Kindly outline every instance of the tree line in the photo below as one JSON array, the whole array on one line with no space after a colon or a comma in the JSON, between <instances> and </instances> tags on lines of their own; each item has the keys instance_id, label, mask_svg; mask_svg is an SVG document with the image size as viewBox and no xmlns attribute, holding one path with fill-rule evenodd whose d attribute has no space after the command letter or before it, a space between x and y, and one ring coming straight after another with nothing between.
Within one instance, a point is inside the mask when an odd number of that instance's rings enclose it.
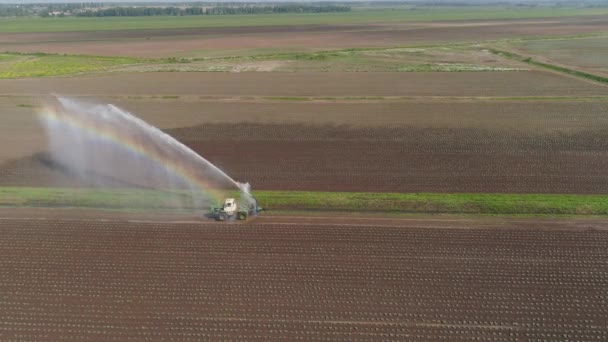
<instances>
[{"instance_id":1,"label":"tree line","mask_svg":"<svg viewBox=\"0 0 608 342\"><path fill-rule=\"evenodd\" d=\"M351 6L337 3L311 3L307 4L291 3L270 4L266 3L206 3L174 4L167 5L145 4L133 4L110 7L103 3L51 3L49 4L0 4L0 17L39 16L43 17L56 16L107 17L126 16L130 17L139 16L175 16L208 15L255 14L294 13L314 13L347 12L351 11Z\"/></svg>"}]
</instances>

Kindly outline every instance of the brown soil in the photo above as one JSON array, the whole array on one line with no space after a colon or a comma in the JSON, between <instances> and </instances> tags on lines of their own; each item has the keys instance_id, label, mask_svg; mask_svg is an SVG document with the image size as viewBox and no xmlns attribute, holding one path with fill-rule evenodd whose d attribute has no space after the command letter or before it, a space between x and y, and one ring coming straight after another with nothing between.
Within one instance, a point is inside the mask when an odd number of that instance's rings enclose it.
<instances>
[{"instance_id":1,"label":"brown soil","mask_svg":"<svg viewBox=\"0 0 608 342\"><path fill-rule=\"evenodd\" d=\"M22 95L45 96L54 93L66 95L111 96L138 95L229 96L246 96L251 95L287 97L294 96L477 96L497 96L608 95L608 87L602 85L551 73L536 71L522 71L520 72L385 72L363 73L336 72L284 73L279 72L267 73L173 73L169 72L122 74L102 76L4 80L0 80L0 95Z\"/></svg>"},{"instance_id":2,"label":"brown soil","mask_svg":"<svg viewBox=\"0 0 608 342\"><path fill-rule=\"evenodd\" d=\"M434 222L434 228L420 226L414 222L388 223L344 219L339 223L311 223L293 218L286 223L257 221L242 225L218 224L108 221L0 219L0 339L32 341L166 340L195 341L208 340L279 341L296 340L401 341L544 340L553 335L565 340L604 340L608 339L606 304L608 297L605 265L608 261L608 234L602 230L584 229L594 227L592 222L533 223L522 229L526 224L505 222Z\"/></svg>"},{"instance_id":3,"label":"brown soil","mask_svg":"<svg viewBox=\"0 0 608 342\"><path fill-rule=\"evenodd\" d=\"M498 101L448 102L326 103L286 102L262 103L137 100L124 102L147 120L164 128L180 123L189 127L167 129L168 133L190 146L238 180L251 182L255 189L352 191L467 192L608 193L608 176L604 171L608 166L608 122L605 116L607 102L579 102L547 103L543 101L503 102ZM39 154L33 156L24 149L20 158L5 160L0 167L0 184L26 186L91 186L49 163ZM16 141L40 134L36 130L27 133L17 130L5 138ZM19 144L9 144L0 149L11 153L18 149ZM127 185L109 177L103 184ZM43 143L38 149L46 150Z\"/></svg>"},{"instance_id":4,"label":"brown soil","mask_svg":"<svg viewBox=\"0 0 608 342\"><path fill-rule=\"evenodd\" d=\"M31 103L30 99L15 97L0 97L0 135L2 138L2 144L0 144L0 163L10 159L18 158L36 153L42 150L46 147L46 138L42 129L35 115L35 108L29 107ZM18 107L21 105L26 105L26 107Z\"/></svg>"},{"instance_id":5,"label":"brown soil","mask_svg":"<svg viewBox=\"0 0 608 342\"><path fill-rule=\"evenodd\" d=\"M256 189L289 190L411 192L490 192L608 194L608 144L608 129L597 120L594 127L555 129L550 126L540 129L506 129L500 127L455 127L403 126L390 128L382 127L358 127L339 125L265 124L242 123L238 124L210 124L188 128L172 129L166 131L188 145L237 180L250 182ZM0 169L0 184L27 186L92 186L78 180L61 168L53 167L37 156L4 163Z\"/></svg>"},{"instance_id":6,"label":"brown soil","mask_svg":"<svg viewBox=\"0 0 608 342\"><path fill-rule=\"evenodd\" d=\"M341 126L266 125L242 125L237 128L227 125L208 125L195 128L170 130L171 133L237 179L250 182L258 189L292 190L419 192L501 192L540 193L608 193L608 175L604 172L608 168L607 141L608 130L600 128L573 132L518 132L513 130L472 128L352 128ZM187 140L195 136L201 137L196 140Z\"/></svg>"},{"instance_id":7,"label":"brown soil","mask_svg":"<svg viewBox=\"0 0 608 342\"><path fill-rule=\"evenodd\" d=\"M426 44L461 41L472 42L485 40L532 36L557 35L568 35L604 31L608 30L608 19L603 16L593 17L478 21L429 23L349 25L313 25L210 28L156 29L113 31L97 31L42 33L10 33L0 34L0 43L5 51L63 53L101 55L150 56L176 56L200 53L204 55L206 51L223 51L224 55L230 55L246 49L273 49L277 47L300 50L363 47L403 46L417 44Z\"/></svg>"}]
</instances>

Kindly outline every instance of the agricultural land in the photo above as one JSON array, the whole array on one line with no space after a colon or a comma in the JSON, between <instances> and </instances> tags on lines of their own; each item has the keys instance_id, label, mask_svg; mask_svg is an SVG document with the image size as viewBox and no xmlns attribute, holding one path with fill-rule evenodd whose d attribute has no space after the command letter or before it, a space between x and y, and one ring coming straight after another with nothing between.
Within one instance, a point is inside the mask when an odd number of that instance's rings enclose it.
<instances>
[{"instance_id":1,"label":"agricultural land","mask_svg":"<svg viewBox=\"0 0 608 342\"><path fill-rule=\"evenodd\" d=\"M269 341L608 341L608 23L607 7L479 5L475 6L417 6L395 3L379 5L353 5L348 12L128 17L0 17L0 225L0 341L201 340ZM215 222L202 214L207 209L170 200L155 184L124 184L106 174L103 187L50 161L49 137L39 113L56 96L118 106L164 131L239 181L249 182L265 213L246 222ZM187 198L187 192L173 191L172 195Z\"/></svg>"}]
</instances>

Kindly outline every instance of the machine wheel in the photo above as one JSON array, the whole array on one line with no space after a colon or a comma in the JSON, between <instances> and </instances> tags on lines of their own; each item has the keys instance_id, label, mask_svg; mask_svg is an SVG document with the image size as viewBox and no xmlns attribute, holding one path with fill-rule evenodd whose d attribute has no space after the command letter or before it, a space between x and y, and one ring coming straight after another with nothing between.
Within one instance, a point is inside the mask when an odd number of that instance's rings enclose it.
<instances>
[{"instance_id":1,"label":"machine wheel","mask_svg":"<svg viewBox=\"0 0 608 342\"><path fill-rule=\"evenodd\" d=\"M243 212L239 212L238 215L238 219L241 220L246 220L247 218L247 213Z\"/></svg>"},{"instance_id":2,"label":"machine wheel","mask_svg":"<svg viewBox=\"0 0 608 342\"><path fill-rule=\"evenodd\" d=\"M219 213L218 217L218 221L224 221L228 218L227 217L226 213Z\"/></svg>"}]
</instances>

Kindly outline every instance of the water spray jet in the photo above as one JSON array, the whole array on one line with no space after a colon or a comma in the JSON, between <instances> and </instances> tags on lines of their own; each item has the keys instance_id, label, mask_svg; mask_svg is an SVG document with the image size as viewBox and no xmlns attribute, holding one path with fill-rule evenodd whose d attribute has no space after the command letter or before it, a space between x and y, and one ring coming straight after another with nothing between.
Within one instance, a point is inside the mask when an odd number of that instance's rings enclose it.
<instances>
[{"instance_id":1,"label":"water spray jet","mask_svg":"<svg viewBox=\"0 0 608 342\"><path fill-rule=\"evenodd\" d=\"M174 201L183 202L189 193L189 203L181 203L182 207L209 207L221 203L228 193L240 192L240 200L248 205L255 202L250 190L249 184L237 182L216 166L177 140L126 111L112 104L94 104L58 96L39 111L39 118L48 135L50 155L53 160L96 187L108 187L106 178L118 179L135 187L158 189L174 196Z\"/></svg>"}]
</instances>

